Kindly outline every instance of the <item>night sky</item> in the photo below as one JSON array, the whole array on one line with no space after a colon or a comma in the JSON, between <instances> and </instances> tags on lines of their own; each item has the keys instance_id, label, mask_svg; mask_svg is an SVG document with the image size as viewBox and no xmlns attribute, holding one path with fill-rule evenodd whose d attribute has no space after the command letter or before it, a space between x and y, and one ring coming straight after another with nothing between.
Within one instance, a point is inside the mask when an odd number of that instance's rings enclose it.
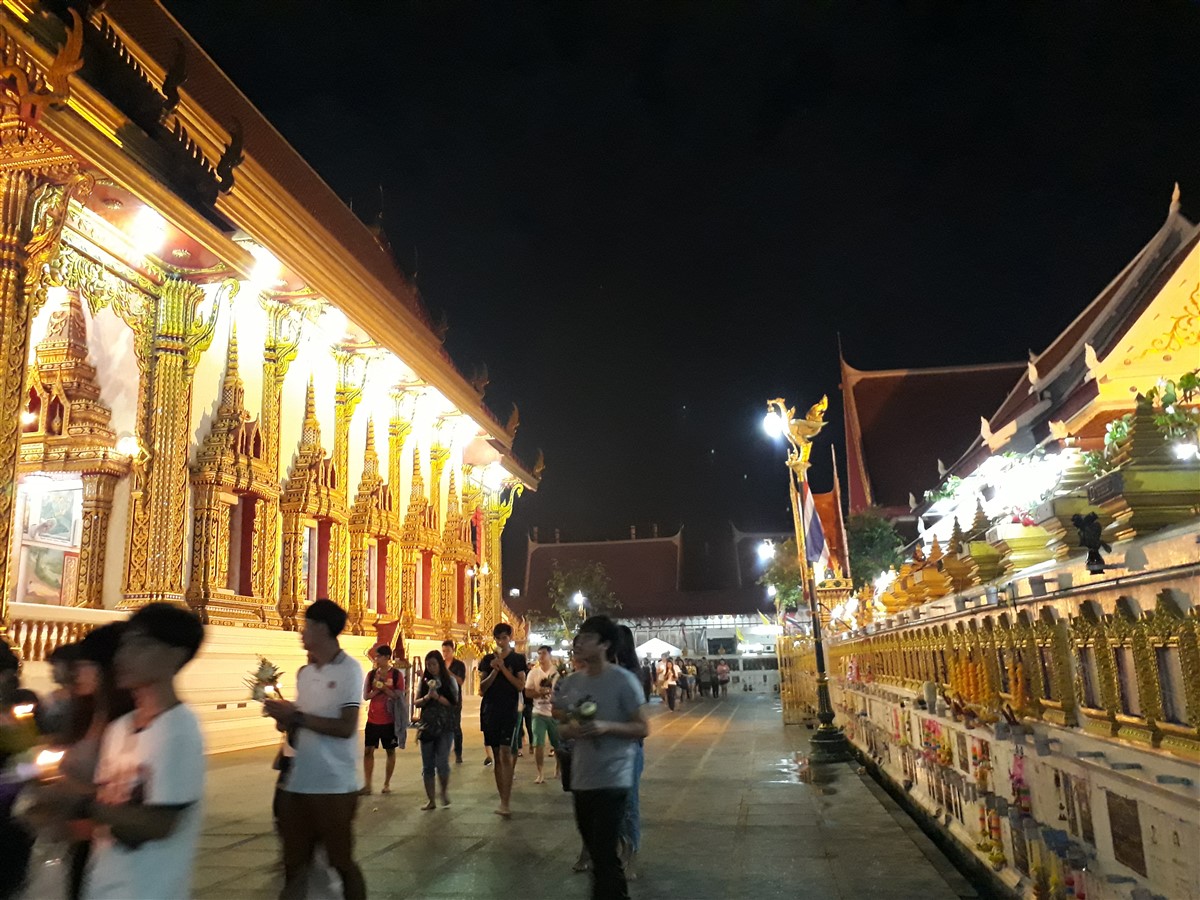
<instances>
[{"instance_id":1,"label":"night sky","mask_svg":"<svg viewBox=\"0 0 1200 900\"><path fill-rule=\"evenodd\" d=\"M1173 182L1181 182L1185 210L1200 210L1200 10L1197 4L669 3L254 2L239 0L166 0L166 5L275 126L366 222L380 211L401 268L415 277L433 316L449 318L448 349L465 372L486 361L492 381L486 398L502 421L515 400L522 411L516 451L530 463L542 447L547 463L541 491L520 501L508 533L521 558L526 529L561 527L564 538L626 537L630 523L660 522L666 529L787 528L783 455L759 429L765 399L782 394L802 408L830 393L830 438L841 444L837 334L850 364L863 369L1019 360L1045 347L1148 240L1165 218ZM818 491L832 480L826 441L812 473Z\"/></svg>"}]
</instances>

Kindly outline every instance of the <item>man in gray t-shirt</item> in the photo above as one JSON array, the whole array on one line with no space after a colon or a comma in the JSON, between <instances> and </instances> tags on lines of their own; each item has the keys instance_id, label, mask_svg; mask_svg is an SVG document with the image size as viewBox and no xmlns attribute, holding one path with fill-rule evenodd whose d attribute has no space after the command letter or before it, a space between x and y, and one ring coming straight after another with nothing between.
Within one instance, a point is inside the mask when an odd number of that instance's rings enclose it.
<instances>
[{"instance_id":1,"label":"man in gray t-shirt","mask_svg":"<svg viewBox=\"0 0 1200 900\"><path fill-rule=\"evenodd\" d=\"M560 733L565 740L573 740L570 787L574 796L577 826L592 860L593 900L628 900L628 889L618 850L618 831L625 811L626 797L634 778L635 741L648 736L648 726L642 709L644 694L635 675L609 662L608 653L617 641L617 625L605 615L587 618L574 640L575 657L585 667L559 682L553 701L554 715L564 723Z\"/></svg>"}]
</instances>

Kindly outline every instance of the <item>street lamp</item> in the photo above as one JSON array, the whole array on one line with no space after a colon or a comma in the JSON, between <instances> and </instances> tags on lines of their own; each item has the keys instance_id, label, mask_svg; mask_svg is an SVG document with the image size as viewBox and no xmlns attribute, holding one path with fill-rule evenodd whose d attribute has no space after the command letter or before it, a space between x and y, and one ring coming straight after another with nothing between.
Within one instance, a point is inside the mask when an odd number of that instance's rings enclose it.
<instances>
[{"instance_id":1,"label":"street lamp","mask_svg":"<svg viewBox=\"0 0 1200 900\"><path fill-rule=\"evenodd\" d=\"M834 714L830 697L823 649L822 632L814 573L808 561L800 508L801 486L806 484L812 441L825 425L824 416L828 398L824 397L811 407L803 418L795 418L795 408L788 407L783 399L768 400L763 426L770 437L786 437L789 447L786 461L799 568L811 618L817 675L818 720L820 724L810 741L811 761L815 763L837 762L849 759L851 754L845 735L833 725Z\"/></svg>"},{"instance_id":2,"label":"street lamp","mask_svg":"<svg viewBox=\"0 0 1200 900\"><path fill-rule=\"evenodd\" d=\"M765 564L775 557L775 544L770 540L763 540L757 548L757 554L760 561Z\"/></svg>"},{"instance_id":3,"label":"street lamp","mask_svg":"<svg viewBox=\"0 0 1200 900\"><path fill-rule=\"evenodd\" d=\"M580 616L583 616L584 607L586 602L586 598L582 592L583 591L576 591L572 598L573 602L577 604Z\"/></svg>"}]
</instances>

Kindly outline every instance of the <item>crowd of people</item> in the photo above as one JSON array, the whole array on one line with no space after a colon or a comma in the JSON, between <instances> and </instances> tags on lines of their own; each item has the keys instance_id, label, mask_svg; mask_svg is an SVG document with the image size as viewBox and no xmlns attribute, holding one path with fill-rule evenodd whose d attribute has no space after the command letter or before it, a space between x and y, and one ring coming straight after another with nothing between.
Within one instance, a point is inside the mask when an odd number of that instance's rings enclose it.
<instances>
[{"instance_id":1,"label":"crowd of people","mask_svg":"<svg viewBox=\"0 0 1200 900\"><path fill-rule=\"evenodd\" d=\"M19 685L19 660L0 641L0 771L19 748L8 738L17 733L15 714L31 712L42 741L63 750L56 769L0 779L0 898L20 896L35 840L65 843L62 895L69 898L187 897L200 829L205 778L204 744L197 717L175 693L175 679L203 642L204 628L192 613L171 604L150 604L124 622L101 626L78 643L59 647L50 658L58 688L41 702ZM574 870L591 873L594 898L627 898L641 839L639 792L648 728L645 707L654 693L671 709L692 699L726 697L731 668L722 658L639 660L631 630L601 614L585 619L574 638L569 665L555 658L551 646L539 646L532 662L514 647L512 626L500 622L492 631L495 649L478 661L481 729L487 764L494 773L498 817L511 819L514 770L528 743L539 786L555 779L571 795L582 846ZM347 900L366 897L366 882L355 859L353 822L360 799L376 790L376 750L384 750L381 793L392 794L397 750L404 748L415 723L426 812L450 806L451 760L463 762L462 706L468 670L449 639L410 668L385 644L373 648L366 669L340 646L348 614L331 600L319 599L307 608L300 637L308 661L297 673L294 699L271 692L262 703L280 733L273 815L280 840L284 899L312 895L315 872L333 871Z\"/></svg>"},{"instance_id":2,"label":"crowd of people","mask_svg":"<svg viewBox=\"0 0 1200 900\"><path fill-rule=\"evenodd\" d=\"M728 697L728 688L731 678L731 667L725 659L720 657L714 661L703 656L698 660L691 658L673 657L668 653L663 653L660 660L656 662L647 657L641 667L641 678L646 701L654 694L659 695L670 710L674 711L679 703L707 698L724 699Z\"/></svg>"}]
</instances>

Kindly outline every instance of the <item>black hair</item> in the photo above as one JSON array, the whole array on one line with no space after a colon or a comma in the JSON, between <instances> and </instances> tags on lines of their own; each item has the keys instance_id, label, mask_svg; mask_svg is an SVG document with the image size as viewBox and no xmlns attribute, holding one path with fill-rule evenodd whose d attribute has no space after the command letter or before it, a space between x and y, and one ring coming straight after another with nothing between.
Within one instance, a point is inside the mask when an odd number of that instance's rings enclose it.
<instances>
[{"instance_id":1,"label":"black hair","mask_svg":"<svg viewBox=\"0 0 1200 900\"><path fill-rule=\"evenodd\" d=\"M12 647L2 639L0 639L0 673L10 672L15 674L19 672L21 667L21 661L19 657Z\"/></svg>"},{"instance_id":2,"label":"black hair","mask_svg":"<svg viewBox=\"0 0 1200 900\"><path fill-rule=\"evenodd\" d=\"M61 644L57 647L47 656L46 661L52 665L60 664L69 665L79 658L79 643L68 643L66 644Z\"/></svg>"},{"instance_id":3,"label":"black hair","mask_svg":"<svg viewBox=\"0 0 1200 900\"><path fill-rule=\"evenodd\" d=\"M507 634L512 637L513 629L509 623L501 622L495 625L492 631L493 638L497 638L502 634Z\"/></svg>"},{"instance_id":4,"label":"black hair","mask_svg":"<svg viewBox=\"0 0 1200 900\"><path fill-rule=\"evenodd\" d=\"M427 653L425 659L424 675L428 676L430 660L436 659L438 665L440 686L439 692L449 700L453 706L459 703L457 679L449 671L439 651L433 650Z\"/></svg>"},{"instance_id":5,"label":"black hair","mask_svg":"<svg viewBox=\"0 0 1200 900\"><path fill-rule=\"evenodd\" d=\"M337 637L343 630L347 621L347 613L338 605L327 598L319 598L309 605L305 611L306 619L326 625L331 637Z\"/></svg>"},{"instance_id":6,"label":"black hair","mask_svg":"<svg viewBox=\"0 0 1200 900\"><path fill-rule=\"evenodd\" d=\"M636 674L640 674L641 666L637 658L635 642L632 630L626 625L620 624L616 626L617 638L615 645L610 645L610 651L616 664Z\"/></svg>"},{"instance_id":7,"label":"black hair","mask_svg":"<svg viewBox=\"0 0 1200 900\"><path fill-rule=\"evenodd\" d=\"M391 657L392 653L391 648L385 644L377 647L373 654L377 657Z\"/></svg>"},{"instance_id":8,"label":"black hair","mask_svg":"<svg viewBox=\"0 0 1200 900\"><path fill-rule=\"evenodd\" d=\"M454 650L455 646L455 641L447 639L442 642L441 647L449 647Z\"/></svg>"},{"instance_id":9,"label":"black hair","mask_svg":"<svg viewBox=\"0 0 1200 900\"><path fill-rule=\"evenodd\" d=\"M156 641L187 651L183 663L190 661L196 654L204 639L204 626L193 613L173 604L162 602L157 602L141 607L128 620L127 626L130 631L140 631Z\"/></svg>"},{"instance_id":10,"label":"black hair","mask_svg":"<svg viewBox=\"0 0 1200 900\"><path fill-rule=\"evenodd\" d=\"M545 650L550 653L554 652L549 645L542 645L537 648L540 653L541 650Z\"/></svg>"},{"instance_id":11,"label":"black hair","mask_svg":"<svg viewBox=\"0 0 1200 900\"><path fill-rule=\"evenodd\" d=\"M617 646L619 632L617 625L610 617L601 614L591 616L583 622L579 629L579 633L592 633L596 635L600 642L609 644L610 652Z\"/></svg>"},{"instance_id":12,"label":"black hair","mask_svg":"<svg viewBox=\"0 0 1200 900\"><path fill-rule=\"evenodd\" d=\"M93 696L72 696L71 716L64 733L64 742L70 744L82 739L91 728L98 714L102 715L106 725L135 709L132 693L127 689L118 686L115 668L115 656L121 637L128 629L127 621L118 621L92 629L79 643L76 664L87 663L96 665L99 671L99 683Z\"/></svg>"}]
</instances>

